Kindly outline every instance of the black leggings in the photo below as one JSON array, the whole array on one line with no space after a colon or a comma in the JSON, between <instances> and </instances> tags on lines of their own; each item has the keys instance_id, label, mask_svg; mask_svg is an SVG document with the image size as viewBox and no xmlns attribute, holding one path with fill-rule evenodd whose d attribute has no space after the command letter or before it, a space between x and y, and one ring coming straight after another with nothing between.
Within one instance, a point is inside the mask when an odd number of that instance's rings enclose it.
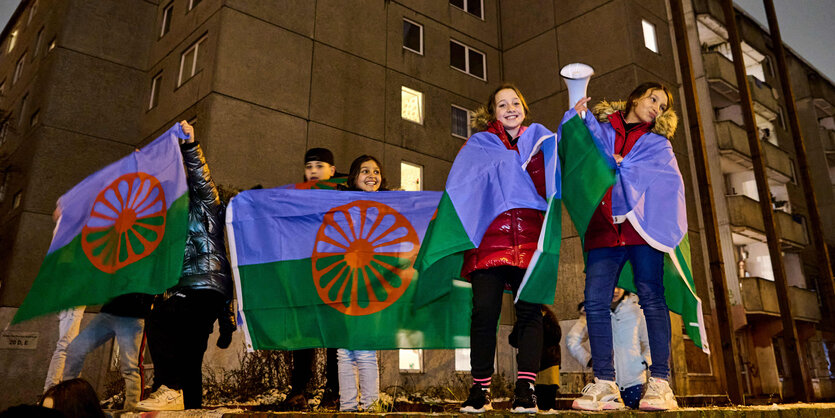
<instances>
[{"instance_id":1,"label":"black leggings","mask_svg":"<svg viewBox=\"0 0 835 418\"><path fill-rule=\"evenodd\" d=\"M526 270L517 267L501 266L476 271L470 274L473 293L473 303L471 327L471 371L473 378L480 379L491 377L494 372L494 363L497 335L497 327L502 305L502 296L506 283L510 285L515 295ZM520 301L515 304L517 320L518 344L517 363L518 371L536 373L539 369L542 345L542 322L541 305Z\"/></svg>"}]
</instances>

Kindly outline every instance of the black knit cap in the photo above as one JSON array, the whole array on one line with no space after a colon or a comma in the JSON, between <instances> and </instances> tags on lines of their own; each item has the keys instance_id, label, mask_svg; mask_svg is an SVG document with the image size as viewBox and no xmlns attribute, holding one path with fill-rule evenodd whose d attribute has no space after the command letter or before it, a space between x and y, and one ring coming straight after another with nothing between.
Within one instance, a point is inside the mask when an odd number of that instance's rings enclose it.
<instances>
[{"instance_id":1,"label":"black knit cap","mask_svg":"<svg viewBox=\"0 0 835 418\"><path fill-rule=\"evenodd\" d=\"M305 153L304 162L305 163L312 161L318 161L325 162L331 165L334 165L334 159L333 155L331 151L325 148L311 148Z\"/></svg>"}]
</instances>

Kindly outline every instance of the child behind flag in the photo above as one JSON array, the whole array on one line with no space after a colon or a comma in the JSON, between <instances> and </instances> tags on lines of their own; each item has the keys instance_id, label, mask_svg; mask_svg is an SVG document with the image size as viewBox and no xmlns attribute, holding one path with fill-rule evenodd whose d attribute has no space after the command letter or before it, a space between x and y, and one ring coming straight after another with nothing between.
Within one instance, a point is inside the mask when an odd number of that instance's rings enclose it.
<instances>
[{"instance_id":1,"label":"child behind flag","mask_svg":"<svg viewBox=\"0 0 835 418\"><path fill-rule=\"evenodd\" d=\"M357 374L358 374L360 398L359 406L361 410L368 411L379 398L377 351L373 350L350 350L341 348L337 350L340 402L340 412L358 412L357 392ZM340 190L374 192L386 189L386 183L381 164L375 157L368 155L362 155L352 162L346 185Z\"/></svg>"},{"instance_id":2,"label":"child behind flag","mask_svg":"<svg viewBox=\"0 0 835 418\"><path fill-rule=\"evenodd\" d=\"M527 208L517 208L500 213L491 223L477 248L466 252L461 276L469 278L473 292L473 304L471 326L471 369L473 384L468 399L462 404L461 413L482 413L492 408L489 395L497 340L496 334L503 292L507 288L517 293L529 263L536 249L544 217L541 211ZM534 387L540 359L542 340L542 318L540 305L519 300L515 305L519 348L517 355L518 371L514 395L513 412L536 413L537 409ZM491 133L495 142L503 145L507 152L519 152L516 143L526 128L523 123L528 120L529 109L520 91L513 85L503 84L490 95L487 102L476 114L474 124L477 129ZM531 160L526 169L540 196L545 197L545 176L544 159L540 150ZM514 184L505 184L509 188L518 187Z\"/></svg>"}]
</instances>

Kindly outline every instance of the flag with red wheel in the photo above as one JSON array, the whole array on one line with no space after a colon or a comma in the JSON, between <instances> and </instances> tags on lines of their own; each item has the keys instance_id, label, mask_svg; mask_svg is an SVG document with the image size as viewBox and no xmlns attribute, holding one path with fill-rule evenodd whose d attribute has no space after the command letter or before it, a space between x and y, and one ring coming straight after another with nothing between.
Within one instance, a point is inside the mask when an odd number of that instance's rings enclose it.
<instances>
[{"instance_id":1,"label":"flag with red wheel","mask_svg":"<svg viewBox=\"0 0 835 418\"><path fill-rule=\"evenodd\" d=\"M148 145L91 175L60 197L58 203L61 213L55 228L52 241L38 274L26 298L14 318L13 323L76 306L101 304L117 296L128 293L157 294L176 284L181 273L188 223L188 189L178 138L186 138L178 123Z\"/></svg>"}]
</instances>

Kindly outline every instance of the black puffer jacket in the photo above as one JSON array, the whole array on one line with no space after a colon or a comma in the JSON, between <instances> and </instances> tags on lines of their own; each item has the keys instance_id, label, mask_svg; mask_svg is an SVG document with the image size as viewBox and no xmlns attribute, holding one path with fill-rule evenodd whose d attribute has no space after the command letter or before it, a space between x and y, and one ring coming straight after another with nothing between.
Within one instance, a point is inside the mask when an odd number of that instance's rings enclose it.
<instances>
[{"instance_id":1,"label":"black puffer jacket","mask_svg":"<svg viewBox=\"0 0 835 418\"><path fill-rule=\"evenodd\" d=\"M224 296L225 305L218 316L221 332L230 332L236 329L234 311L231 304L233 293L233 284L224 239L225 208L219 197L217 189L211 177L202 149L196 142L181 144L189 191L188 232L181 276L178 285L170 290L181 290L188 289L217 291Z\"/></svg>"}]
</instances>

